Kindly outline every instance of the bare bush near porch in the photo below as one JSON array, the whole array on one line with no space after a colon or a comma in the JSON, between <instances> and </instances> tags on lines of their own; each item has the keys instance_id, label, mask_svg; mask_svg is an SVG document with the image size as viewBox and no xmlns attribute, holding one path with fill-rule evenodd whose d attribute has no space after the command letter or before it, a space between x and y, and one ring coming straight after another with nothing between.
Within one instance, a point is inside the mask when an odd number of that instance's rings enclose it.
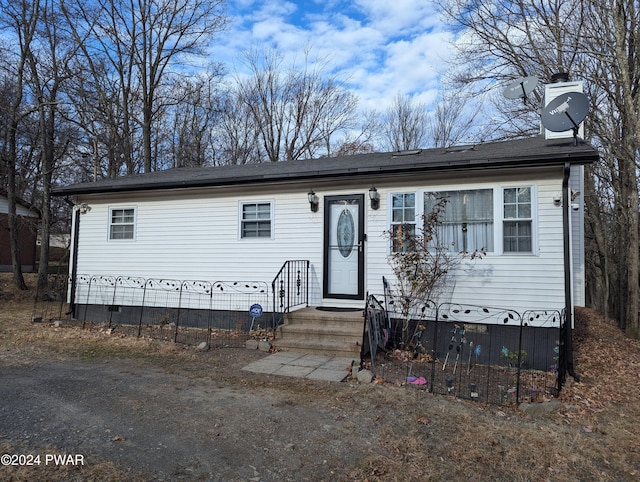
<instances>
[{"instance_id":1,"label":"bare bush near porch","mask_svg":"<svg viewBox=\"0 0 640 482\"><path fill-rule=\"evenodd\" d=\"M458 247L442 240L441 232L447 199L440 196L430 212L423 213L421 230L414 232L409 225L403 224L393 228L387 232L392 244L392 253L388 261L396 278L394 288L394 305L401 315L403 320L401 342L403 347L409 342L410 336L409 330L410 320L425 318L427 301L438 303L442 295L453 290L455 284L454 271L466 260L481 259L486 253L484 248L470 252L458 251Z\"/></svg>"}]
</instances>

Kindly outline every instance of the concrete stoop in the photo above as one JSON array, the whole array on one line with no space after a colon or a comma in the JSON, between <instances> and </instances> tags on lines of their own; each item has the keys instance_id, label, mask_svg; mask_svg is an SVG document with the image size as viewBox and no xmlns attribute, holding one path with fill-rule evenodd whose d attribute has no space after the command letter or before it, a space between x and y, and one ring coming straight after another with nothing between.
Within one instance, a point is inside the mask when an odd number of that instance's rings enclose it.
<instances>
[{"instance_id":1,"label":"concrete stoop","mask_svg":"<svg viewBox=\"0 0 640 482\"><path fill-rule=\"evenodd\" d=\"M319 355L353 358L359 359L361 347L364 318L364 310L350 311L323 311L314 307L310 307L285 314L284 324L279 327L276 333L276 338L273 342L273 346L279 350Z\"/></svg>"}]
</instances>

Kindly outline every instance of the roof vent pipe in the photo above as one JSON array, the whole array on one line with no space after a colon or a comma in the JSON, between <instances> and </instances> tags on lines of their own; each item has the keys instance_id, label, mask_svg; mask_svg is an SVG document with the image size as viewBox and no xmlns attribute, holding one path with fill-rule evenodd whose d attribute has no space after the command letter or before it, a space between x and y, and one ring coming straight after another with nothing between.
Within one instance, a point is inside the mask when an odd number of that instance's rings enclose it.
<instances>
[{"instance_id":1,"label":"roof vent pipe","mask_svg":"<svg viewBox=\"0 0 640 482\"><path fill-rule=\"evenodd\" d=\"M556 73L551 76L551 83L569 82L570 81L570 77L568 72L558 72L560 73Z\"/></svg>"}]
</instances>

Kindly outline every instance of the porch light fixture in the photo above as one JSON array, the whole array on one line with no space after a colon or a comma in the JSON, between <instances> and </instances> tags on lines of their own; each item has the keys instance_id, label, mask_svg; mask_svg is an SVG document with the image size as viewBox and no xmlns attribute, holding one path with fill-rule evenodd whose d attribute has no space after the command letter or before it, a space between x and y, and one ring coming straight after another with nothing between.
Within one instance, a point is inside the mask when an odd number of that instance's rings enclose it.
<instances>
[{"instance_id":1,"label":"porch light fixture","mask_svg":"<svg viewBox=\"0 0 640 482\"><path fill-rule=\"evenodd\" d=\"M308 200L310 204L310 208L311 212L317 212L318 210L319 205L319 201L318 197L313 190L312 188L308 193Z\"/></svg>"},{"instance_id":2,"label":"porch light fixture","mask_svg":"<svg viewBox=\"0 0 640 482\"><path fill-rule=\"evenodd\" d=\"M75 205L74 208L75 209L81 214L85 214L91 211L91 207L86 203L82 203L78 205Z\"/></svg>"},{"instance_id":3,"label":"porch light fixture","mask_svg":"<svg viewBox=\"0 0 640 482\"><path fill-rule=\"evenodd\" d=\"M376 210L378 210L380 205L380 196L376 188L372 185L370 189L369 190L369 194L371 209Z\"/></svg>"}]
</instances>

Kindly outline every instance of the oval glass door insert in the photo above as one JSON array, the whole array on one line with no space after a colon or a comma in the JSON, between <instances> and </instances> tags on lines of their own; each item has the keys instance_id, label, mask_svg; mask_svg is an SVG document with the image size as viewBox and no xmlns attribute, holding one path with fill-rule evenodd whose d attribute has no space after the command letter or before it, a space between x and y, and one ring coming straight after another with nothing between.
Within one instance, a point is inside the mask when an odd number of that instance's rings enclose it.
<instances>
[{"instance_id":1,"label":"oval glass door insert","mask_svg":"<svg viewBox=\"0 0 640 482\"><path fill-rule=\"evenodd\" d=\"M337 238L338 248L341 255L346 258L350 255L353 249L355 238L355 226L353 217L350 211L346 207L340 214L337 225Z\"/></svg>"}]
</instances>

